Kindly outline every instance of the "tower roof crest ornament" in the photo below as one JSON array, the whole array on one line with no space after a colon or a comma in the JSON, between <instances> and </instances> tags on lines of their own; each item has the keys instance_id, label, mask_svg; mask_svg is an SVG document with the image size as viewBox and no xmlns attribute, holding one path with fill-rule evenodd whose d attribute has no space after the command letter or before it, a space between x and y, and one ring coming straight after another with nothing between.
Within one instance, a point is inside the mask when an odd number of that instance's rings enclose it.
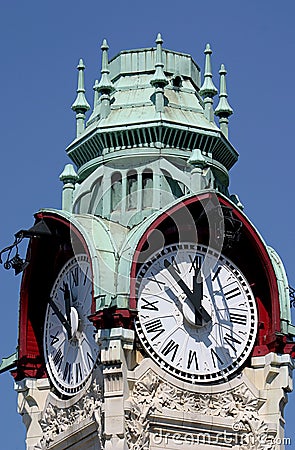
<instances>
[{"instance_id":1,"label":"tower roof crest ornament","mask_svg":"<svg viewBox=\"0 0 295 450\"><path fill-rule=\"evenodd\" d=\"M106 94L110 95L115 89L113 84L110 78L110 72L108 64L108 51L109 47L106 39L104 39L101 46L102 54L101 78L99 83L96 87L97 91L103 93L101 94Z\"/></svg>"},{"instance_id":2,"label":"tower roof crest ornament","mask_svg":"<svg viewBox=\"0 0 295 450\"><path fill-rule=\"evenodd\" d=\"M205 57L205 63L204 80L203 84L200 90L200 94L204 97L208 96L212 98L218 93L218 89L215 86L212 79L212 75L211 58L212 51L208 42L204 51Z\"/></svg>"},{"instance_id":3,"label":"tower roof crest ornament","mask_svg":"<svg viewBox=\"0 0 295 450\"><path fill-rule=\"evenodd\" d=\"M220 77L220 83L219 102L215 110L215 115L219 117L219 122L220 128L226 137L228 137L228 117L233 114L233 110L229 104L227 98L228 97L226 85L226 76L227 72L224 65L222 63L219 71Z\"/></svg>"},{"instance_id":4,"label":"tower roof crest ornament","mask_svg":"<svg viewBox=\"0 0 295 450\"><path fill-rule=\"evenodd\" d=\"M90 105L87 101L85 94L84 75L85 66L82 58L81 58L77 67L78 71L78 81L77 96L74 102L71 107L72 110L76 112L76 136L81 135L85 127L85 113L90 109Z\"/></svg>"},{"instance_id":5,"label":"tower roof crest ornament","mask_svg":"<svg viewBox=\"0 0 295 450\"><path fill-rule=\"evenodd\" d=\"M164 66L162 52L162 46L163 42L162 37L160 33L158 33L156 41L157 46L156 49L156 55L155 72L150 82L152 86L165 88L164 87L168 84L168 81L165 75L163 70Z\"/></svg>"},{"instance_id":6,"label":"tower roof crest ornament","mask_svg":"<svg viewBox=\"0 0 295 450\"><path fill-rule=\"evenodd\" d=\"M204 51L205 55L205 64L204 81L202 86L200 90L200 94L203 97L205 106L205 116L210 122L214 122L213 102L213 98L218 92L218 91L213 82L212 78L211 57L212 51L208 42Z\"/></svg>"},{"instance_id":7,"label":"tower roof crest ornament","mask_svg":"<svg viewBox=\"0 0 295 450\"><path fill-rule=\"evenodd\" d=\"M74 102L71 107L73 111L77 112L79 111L80 112L84 111L84 113L90 109L90 105L87 101L85 94L84 75L85 66L82 58L80 58L78 66L77 64L78 74L78 81L77 96Z\"/></svg>"},{"instance_id":8,"label":"tower roof crest ornament","mask_svg":"<svg viewBox=\"0 0 295 450\"><path fill-rule=\"evenodd\" d=\"M160 33L158 33L156 41L157 46L156 49L156 53L155 72L151 80L150 79L150 83L155 89L155 108L157 113L163 113L165 104L164 92L164 88L169 82L165 75L163 70L164 66L162 52L162 45L163 41Z\"/></svg>"}]
</instances>

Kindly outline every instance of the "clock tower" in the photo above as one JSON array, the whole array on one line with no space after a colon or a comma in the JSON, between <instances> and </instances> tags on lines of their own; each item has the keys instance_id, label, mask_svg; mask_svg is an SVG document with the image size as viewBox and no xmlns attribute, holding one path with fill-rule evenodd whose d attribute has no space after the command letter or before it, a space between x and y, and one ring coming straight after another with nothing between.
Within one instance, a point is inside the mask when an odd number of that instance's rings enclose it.
<instances>
[{"instance_id":1,"label":"clock tower","mask_svg":"<svg viewBox=\"0 0 295 450\"><path fill-rule=\"evenodd\" d=\"M163 48L162 36L158 34L155 47L121 52L109 61L107 40L102 43L101 75L94 83L94 101L90 113L84 85L85 62L79 60L77 97L71 107L76 117L76 136L65 151L73 164L67 164L59 177L63 185L61 210L42 209L36 213L32 228L18 232L5 264L22 273L20 297L19 342L17 355L2 361L1 370L11 369L18 395L18 410L27 429L26 450L145 450L190 448L217 449L284 448L284 409L292 384L295 329L291 322L288 283L283 264L274 249L268 246L244 211L238 196L229 191L229 171L238 159L238 153L228 138L229 118L233 111L227 99L226 68L221 64L219 90L213 82L210 44L205 47L205 68L203 78L199 66L189 55ZM26 256L23 260L16 251L22 238L30 238Z\"/></svg>"}]
</instances>

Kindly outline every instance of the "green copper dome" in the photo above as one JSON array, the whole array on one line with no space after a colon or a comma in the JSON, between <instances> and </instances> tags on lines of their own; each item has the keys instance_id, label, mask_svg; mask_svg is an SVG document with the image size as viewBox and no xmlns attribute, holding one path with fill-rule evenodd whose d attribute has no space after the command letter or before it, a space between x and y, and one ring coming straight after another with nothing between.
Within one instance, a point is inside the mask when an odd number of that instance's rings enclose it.
<instances>
[{"instance_id":1,"label":"green copper dome","mask_svg":"<svg viewBox=\"0 0 295 450\"><path fill-rule=\"evenodd\" d=\"M238 159L238 154L227 138L214 121L210 119L204 106L204 102L200 94L201 80L201 71L190 55L169 50L163 49L161 35L157 35L157 48L146 48L121 52L108 63L107 58L108 47L105 40L102 47L103 56L102 60L101 81L94 86L94 105L84 129L68 147L67 153L77 167L80 181L84 179L98 167L109 154L116 152L124 153L130 157L144 148L146 156L168 150L176 156L188 161L194 149L200 149L205 158L223 172L226 179L227 172ZM203 90L202 95L207 92Z\"/></svg>"}]
</instances>

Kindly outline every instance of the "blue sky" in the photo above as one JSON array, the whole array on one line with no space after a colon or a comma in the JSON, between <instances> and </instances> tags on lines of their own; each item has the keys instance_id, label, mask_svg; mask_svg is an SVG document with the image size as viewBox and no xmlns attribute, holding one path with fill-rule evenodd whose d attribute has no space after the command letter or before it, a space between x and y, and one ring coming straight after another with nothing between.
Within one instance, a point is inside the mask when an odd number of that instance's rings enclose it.
<instances>
[{"instance_id":1,"label":"blue sky","mask_svg":"<svg viewBox=\"0 0 295 450\"><path fill-rule=\"evenodd\" d=\"M111 58L121 50L153 46L157 32L162 32L165 48L190 54L203 69L205 44L210 41L213 52L214 82L218 85L218 70L221 63L226 65L229 101L235 112L230 121L230 140L241 155L231 174L231 193L237 193L245 206L245 211L268 243L278 251L284 262L291 285L295 286L294 249L295 245L294 218L294 120L295 92L294 87L295 53L294 28L295 4L293 0L285 0L281 3L270 0L239 2L235 0L202 2L195 0L180 1L151 0L142 4L136 0L121 2L115 0L110 3L91 0L84 2L73 0L43 2L32 0L24 2L13 0L7 2L2 1L0 8L0 46L1 54L0 81L1 167L2 213L0 241L1 248L12 242L13 235L18 229L30 227L33 222L33 214L41 207L60 207L61 187L58 177L68 159L64 150L74 137L75 129L74 113L69 108L75 97L76 81L76 66L81 56L87 65L86 74L87 97L89 102L93 102L92 87L95 78L99 77L100 61L99 47L103 38L108 38ZM16 347L18 319L18 295L20 278L0 267L0 293L2 312L0 319L0 357L10 355ZM0 425L1 447L7 450L19 450L24 448L24 428L16 411L16 395L13 389L13 379L8 373L0 376ZM286 409L287 428L286 435L295 441L295 432L291 423L295 413L295 394L291 394Z\"/></svg>"}]
</instances>

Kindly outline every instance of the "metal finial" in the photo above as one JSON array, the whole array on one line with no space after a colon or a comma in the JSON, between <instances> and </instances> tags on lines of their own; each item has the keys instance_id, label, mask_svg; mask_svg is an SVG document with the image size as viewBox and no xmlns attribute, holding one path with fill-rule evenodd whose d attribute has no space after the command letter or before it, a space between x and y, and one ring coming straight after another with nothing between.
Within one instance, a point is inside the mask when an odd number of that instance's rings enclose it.
<instances>
[{"instance_id":1,"label":"metal finial","mask_svg":"<svg viewBox=\"0 0 295 450\"><path fill-rule=\"evenodd\" d=\"M85 66L83 60L84 59L80 59L77 67L78 71L78 81L77 96L74 102L71 107L72 110L76 112L76 133L77 137L82 133L85 127L85 113L90 109L90 105L87 101L85 94L84 75Z\"/></svg>"},{"instance_id":2,"label":"metal finial","mask_svg":"<svg viewBox=\"0 0 295 450\"><path fill-rule=\"evenodd\" d=\"M215 86L212 80L211 56L212 52L211 47L210 49L210 44L208 43L204 51L205 57L205 64L204 81L202 86L200 90L200 94L204 97L208 97L212 98L218 93L218 89Z\"/></svg>"},{"instance_id":3,"label":"metal finial","mask_svg":"<svg viewBox=\"0 0 295 450\"><path fill-rule=\"evenodd\" d=\"M110 73L108 65L108 51L109 47L106 39L104 39L101 46L102 54L101 78L99 83L97 87L97 91L102 93L103 94L111 94L115 89L109 75Z\"/></svg>"},{"instance_id":4,"label":"metal finial","mask_svg":"<svg viewBox=\"0 0 295 450\"><path fill-rule=\"evenodd\" d=\"M83 60L84 59L80 59L77 67L78 71L78 82L77 95L76 99L72 105L72 110L77 111L82 111L87 112L90 108L90 106L86 99L85 95L84 74L85 66Z\"/></svg>"},{"instance_id":5,"label":"metal finial","mask_svg":"<svg viewBox=\"0 0 295 450\"><path fill-rule=\"evenodd\" d=\"M222 64L219 71L220 77L220 87L219 98L219 102L216 108L215 113L217 116L227 116L227 117L233 114L233 110L230 106L227 100L228 95L227 92L226 83L226 79L225 77L227 73L224 64Z\"/></svg>"},{"instance_id":6,"label":"metal finial","mask_svg":"<svg viewBox=\"0 0 295 450\"><path fill-rule=\"evenodd\" d=\"M215 110L215 115L219 117L219 122L221 130L228 138L228 117L233 114L233 110L230 106L227 100L228 94L227 96L226 79L225 77L227 73L224 64L222 64L219 71L220 77L220 83L219 102Z\"/></svg>"},{"instance_id":7,"label":"metal finial","mask_svg":"<svg viewBox=\"0 0 295 450\"><path fill-rule=\"evenodd\" d=\"M106 38L104 38L102 43L101 48L103 50L108 50L109 48Z\"/></svg>"},{"instance_id":8,"label":"metal finial","mask_svg":"<svg viewBox=\"0 0 295 450\"><path fill-rule=\"evenodd\" d=\"M160 32L159 34L158 32L156 40L156 44L163 44L163 40Z\"/></svg>"},{"instance_id":9,"label":"metal finial","mask_svg":"<svg viewBox=\"0 0 295 450\"><path fill-rule=\"evenodd\" d=\"M212 78L211 57L212 51L208 42L204 51L205 55L205 64L204 81L202 86L200 90L200 94L204 98L205 110L205 116L210 122L214 122L213 103L213 97L219 92L213 83Z\"/></svg>"},{"instance_id":10,"label":"metal finial","mask_svg":"<svg viewBox=\"0 0 295 450\"><path fill-rule=\"evenodd\" d=\"M168 84L168 81L165 75L163 70L164 66L162 55L162 46L163 42L162 37L160 33L158 33L156 41L157 46L156 49L156 53L155 72L150 82L152 86L165 88L164 87Z\"/></svg>"}]
</instances>

